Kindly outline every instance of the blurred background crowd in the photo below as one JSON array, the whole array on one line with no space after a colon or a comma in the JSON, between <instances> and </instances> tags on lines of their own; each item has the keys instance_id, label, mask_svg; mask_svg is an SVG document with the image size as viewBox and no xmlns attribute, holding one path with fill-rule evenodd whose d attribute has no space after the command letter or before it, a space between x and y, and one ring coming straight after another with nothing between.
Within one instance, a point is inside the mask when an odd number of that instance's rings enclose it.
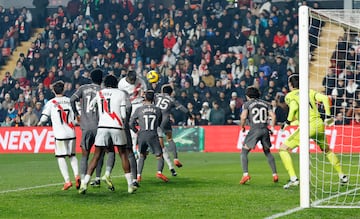
<instances>
[{"instance_id":1,"label":"blurred background crowd","mask_svg":"<svg viewBox=\"0 0 360 219\"><path fill-rule=\"evenodd\" d=\"M290 74L299 72L298 41L298 5L305 4L315 8L320 7L318 2L294 1L282 1L278 3L270 1L198 0L157 1L145 0L70 0L67 5L61 5L53 10L47 10L48 0L34 0L35 10L31 11L26 8L4 8L0 6L0 46L11 54L21 42L29 40L33 28L43 28L26 52L20 54L15 69L11 72L6 72L5 77L0 82L0 126L32 126L36 124L45 103L54 96L50 87L55 81L62 80L66 83L65 95L70 97L82 84L91 83L90 70L100 67L104 72L104 76L111 74L119 78L125 77L129 69L135 70L138 76L145 79L148 70L156 70L160 75L160 82L147 85L158 91L162 84L169 83L173 86L175 99L188 108L195 120L189 118L179 111L173 110L172 119L174 125L235 125L239 119L242 106L245 101L245 89L249 86L257 86L261 92L261 98L270 102L277 116L277 122L281 123L286 120L287 110L284 97L288 91L287 79ZM343 114L342 122L349 124L360 120L354 116L355 110L349 113L351 106L356 105L360 96L358 90L359 78L357 72L358 54L354 53L354 62L342 67L335 63L324 78L325 92L337 101L335 105L344 106L345 111L334 108L334 115ZM346 60L352 52L351 45L341 45L339 39L339 46L345 46ZM341 70L351 68L353 77ZM315 36L319 34L319 27L311 30ZM351 90L356 98L350 95ZM321 23L313 24L320 27ZM316 38L313 44L317 45ZM0 57L2 64L4 60Z\"/></svg>"}]
</instances>

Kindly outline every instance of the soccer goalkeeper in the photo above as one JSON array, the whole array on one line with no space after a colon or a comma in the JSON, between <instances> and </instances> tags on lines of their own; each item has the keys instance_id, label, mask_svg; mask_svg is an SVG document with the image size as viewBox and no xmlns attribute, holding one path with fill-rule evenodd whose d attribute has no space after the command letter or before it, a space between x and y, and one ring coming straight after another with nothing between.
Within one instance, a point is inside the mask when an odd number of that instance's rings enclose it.
<instances>
[{"instance_id":1,"label":"soccer goalkeeper","mask_svg":"<svg viewBox=\"0 0 360 219\"><path fill-rule=\"evenodd\" d=\"M309 128L310 126L309 134L310 138L314 140L319 146L321 150L325 152L327 158L339 175L341 183L348 183L348 177L343 172L338 158L329 148L325 133L325 123L329 125L334 122L330 115L330 104L327 96L310 89L309 94ZM288 183L284 185L285 190L291 186L295 186L299 185L299 181L295 173L291 156L290 155L290 151L298 146L300 138L299 131L299 127L295 132L288 137L280 147L279 155L290 177L290 179ZM292 122L298 120L300 108L299 101L299 74L292 74L288 80L288 84L290 91L285 97L285 101L289 107L289 111L287 119L282 126L282 130ZM325 121L323 121L317 107L317 102L322 102L324 106L326 116Z\"/></svg>"}]
</instances>

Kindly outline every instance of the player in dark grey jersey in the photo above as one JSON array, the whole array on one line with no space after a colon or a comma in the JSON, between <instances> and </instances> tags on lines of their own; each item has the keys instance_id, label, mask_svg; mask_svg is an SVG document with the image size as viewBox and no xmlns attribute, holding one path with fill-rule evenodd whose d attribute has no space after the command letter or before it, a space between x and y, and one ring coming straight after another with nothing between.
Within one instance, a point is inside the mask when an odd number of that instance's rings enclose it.
<instances>
[{"instance_id":1,"label":"player in dark grey jersey","mask_svg":"<svg viewBox=\"0 0 360 219\"><path fill-rule=\"evenodd\" d=\"M246 90L246 97L248 101L243 105L243 111L242 111L240 124L243 132L245 131L245 125L247 120L250 127L250 130L247 135L244 142L242 149L241 155L243 174L240 184L244 184L249 181L251 177L248 173L248 153L253 149L254 149L258 141L260 141L262 145L264 153L272 170L273 176L273 181L278 183L278 178L275 161L273 156L270 151L271 144L270 140L270 136L273 132L273 128L276 122L276 118L275 114L271 109L271 105L267 102L263 100L259 99L260 93L258 89L254 87L248 87ZM268 129L269 115L271 118L271 129Z\"/></svg>"},{"instance_id":2,"label":"player in dark grey jersey","mask_svg":"<svg viewBox=\"0 0 360 219\"><path fill-rule=\"evenodd\" d=\"M163 119L158 132L160 143L163 149L164 154L164 158L168 165L171 172L173 176L178 175L174 169L167 152L167 149L164 147L163 134L166 134L167 140L169 144L169 148L173 153L174 159L174 163L178 168L182 167L182 163L179 161L178 156L176 145L172 138L172 129L170 119L171 110L175 108L185 113L188 113L188 109L182 105L171 96L173 90L170 84L164 84L161 89L161 93L155 95L155 105L161 109L162 113Z\"/></svg>"},{"instance_id":3,"label":"player in dark grey jersey","mask_svg":"<svg viewBox=\"0 0 360 219\"><path fill-rule=\"evenodd\" d=\"M72 109L79 122L80 120L80 125L82 132L82 136L80 145L82 149L82 156L80 164L80 172L82 184L86 174L88 163L89 154L92 146L94 143L97 130L98 122L98 112L90 109L89 105L91 101L95 96L96 92L100 90L100 85L102 82L103 72L99 69L94 69L91 73L92 83L83 85L72 95L70 100ZM81 106L81 116L76 107L76 102L80 102Z\"/></svg>"},{"instance_id":4,"label":"player in dark grey jersey","mask_svg":"<svg viewBox=\"0 0 360 219\"><path fill-rule=\"evenodd\" d=\"M164 161L162 153L162 149L159 140L157 130L161 123L162 119L162 114L160 108L156 107L153 103L154 99L154 91L149 90L145 92L145 96L144 105L137 108L131 117L129 122L130 127L138 136L138 144L140 153L140 157L138 161L138 181L141 182L141 175L147 154L148 147L150 147L152 151L158 160L158 169L156 177L166 182L169 180L162 172L164 165ZM138 123L139 131L136 127L136 121Z\"/></svg>"}]
</instances>

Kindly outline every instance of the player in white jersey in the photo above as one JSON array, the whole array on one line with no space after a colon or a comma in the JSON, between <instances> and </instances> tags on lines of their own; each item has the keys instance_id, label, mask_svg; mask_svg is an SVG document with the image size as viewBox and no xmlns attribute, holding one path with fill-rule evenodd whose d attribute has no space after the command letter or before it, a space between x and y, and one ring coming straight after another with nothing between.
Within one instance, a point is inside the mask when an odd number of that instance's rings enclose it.
<instances>
[{"instance_id":1,"label":"player in white jersey","mask_svg":"<svg viewBox=\"0 0 360 219\"><path fill-rule=\"evenodd\" d=\"M66 162L65 157L69 157L70 162L76 181L76 187L79 188L80 186L80 178L79 174L78 161L75 155L76 136L75 131L75 119L74 114L72 110L70 102L70 98L63 96L64 88L64 82L58 80L53 86L53 92L55 93L55 97L47 102L43 110L42 115L38 124L39 126L46 122L50 118L52 123L53 131L55 139L55 153L61 173L65 181L63 188L63 190L67 190L72 187L72 183L70 180L67 163Z\"/></svg>"},{"instance_id":2,"label":"player in white jersey","mask_svg":"<svg viewBox=\"0 0 360 219\"><path fill-rule=\"evenodd\" d=\"M91 71L91 75L92 83L83 85L79 87L75 93L70 97L71 105L75 115L80 122L80 126L82 131L82 136L80 145L82 149L82 156L80 164L80 172L82 183L84 183L84 178L87 171L89 155L92 147L94 143L97 130L98 122L98 114L97 110L90 110L90 103L95 97L96 93L100 90L100 86L102 82L103 75L103 71L100 69L95 69ZM110 173L113 167L114 163L115 156L114 151L109 151L105 175L104 174L103 178L109 186L109 190L113 190L113 186L110 179ZM97 179L94 181L97 186L100 186L100 177L103 161L104 156L101 156L101 160L96 170ZM79 101L81 105L81 114L77 109L76 104Z\"/></svg>"},{"instance_id":3,"label":"player in white jersey","mask_svg":"<svg viewBox=\"0 0 360 219\"><path fill-rule=\"evenodd\" d=\"M130 166L128 156L130 150L127 146L127 140L125 132L126 112L126 102L127 94L117 88L117 80L115 76L109 75L105 77L104 82L105 88L97 92L96 97L90 102L90 107L97 107L99 114L99 120L97 134L95 140L95 153L90 163L83 184L82 183L79 192L81 194L85 194L87 189L87 185L96 167L101 154L106 148L116 146L118 149L119 154L122 161L122 165L128 185L128 192L132 193L137 189L132 184L132 176L130 172Z\"/></svg>"},{"instance_id":4,"label":"player in white jersey","mask_svg":"<svg viewBox=\"0 0 360 219\"><path fill-rule=\"evenodd\" d=\"M128 94L131 105L131 114L132 116L136 109L143 105L143 95L147 88L145 81L140 78L138 78L135 71L131 70L130 70L127 75L127 76L119 80L118 87L121 91L122 90ZM137 166L136 159L138 159L139 155L139 153L137 147L137 137L136 133L133 132L133 130L127 130L130 135L129 139L128 144L133 149L133 153L129 153L129 159L132 175L133 173L134 184L137 185L136 179L137 177Z\"/></svg>"},{"instance_id":5,"label":"player in white jersey","mask_svg":"<svg viewBox=\"0 0 360 219\"><path fill-rule=\"evenodd\" d=\"M147 88L145 81L140 78L138 78L135 71L131 70L130 70L127 75L127 76L123 78L119 81L118 86L119 89L124 91L129 95L129 99L132 106L132 112L131 116L136 109L143 105L143 95ZM134 148L136 148L136 134L132 131L131 130L132 143ZM134 150L135 154L138 150Z\"/></svg>"}]
</instances>

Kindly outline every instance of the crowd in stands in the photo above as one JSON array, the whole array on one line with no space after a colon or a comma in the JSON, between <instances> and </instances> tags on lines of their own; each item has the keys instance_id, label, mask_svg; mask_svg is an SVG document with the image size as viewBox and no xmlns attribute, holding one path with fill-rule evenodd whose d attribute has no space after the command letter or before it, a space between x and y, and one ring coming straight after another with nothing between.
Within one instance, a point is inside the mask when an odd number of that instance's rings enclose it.
<instances>
[{"instance_id":1,"label":"crowd in stands","mask_svg":"<svg viewBox=\"0 0 360 219\"><path fill-rule=\"evenodd\" d=\"M279 124L286 120L287 108L283 98L288 91L287 82L288 75L298 71L298 28L297 19L298 1L286 2L285 7L280 7L268 0L261 3L255 3L251 1L241 1L237 4L233 1L220 0L188 1L176 1L168 8L161 4L155 4L151 1L111 0L70 0L67 6L60 6L48 16L44 30L31 45L26 54L21 54L13 72L7 72L5 78L0 83L0 120L1 126L30 126L35 124L46 101L52 98L51 86L55 81L62 80L66 83L65 95L70 97L79 86L91 82L90 71L96 68L102 68L105 75L112 74L119 78L124 77L129 69L135 70L139 77L145 78L146 73L150 70L156 70L161 76L158 84L148 85L158 91L162 84L169 83L173 86L176 99L182 104L187 107L195 120L188 118L182 112L173 111L173 124L178 125L232 125L239 120L242 104L246 101L245 90L248 86L257 86L261 92L261 98L272 103ZM0 10L0 22L10 19L15 28L21 19L31 23L28 9L15 10L17 15L10 16L12 8ZM26 40L30 37L26 35L20 40ZM0 32L4 33L2 23Z\"/></svg>"}]
</instances>

